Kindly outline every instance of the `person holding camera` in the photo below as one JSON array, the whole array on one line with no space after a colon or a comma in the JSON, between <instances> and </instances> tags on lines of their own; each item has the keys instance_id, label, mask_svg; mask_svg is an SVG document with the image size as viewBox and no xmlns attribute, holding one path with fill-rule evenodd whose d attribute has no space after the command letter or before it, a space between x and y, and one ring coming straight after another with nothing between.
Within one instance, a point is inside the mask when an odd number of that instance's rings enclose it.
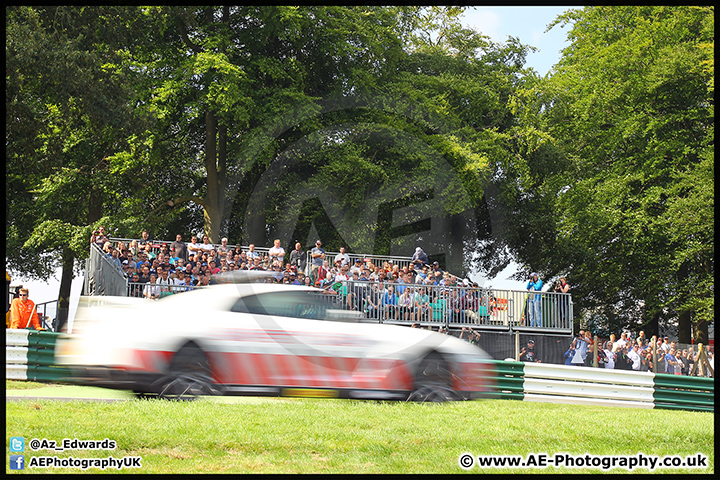
<instances>
[{"instance_id":1,"label":"person holding camera","mask_svg":"<svg viewBox=\"0 0 720 480\"><path fill-rule=\"evenodd\" d=\"M575 353L572 359L570 364L576 366L585 366L587 357L588 347L592 341L590 337L581 329L574 340L573 339L572 345L575 349Z\"/></svg>"},{"instance_id":2,"label":"person holding camera","mask_svg":"<svg viewBox=\"0 0 720 480\"><path fill-rule=\"evenodd\" d=\"M520 352L519 361L524 362L531 362L540 363L541 361L537 353L534 349L535 343L533 339L527 341L527 346L522 348Z\"/></svg>"},{"instance_id":3,"label":"person holding camera","mask_svg":"<svg viewBox=\"0 0 720 480\"><path fill-rule=\"evenodd\" d=\"M555 295L556 302L557 302L559 317L563 325L567 319L569 308L569 295ZM566 277L560 277L554 288L554 292L558 294L565 294L569 293L569 286L566 281Z\"/></svg>"},{"instance_id":4,"label":"person holding camera","mask_svg":"<svg viewBox=\"0 0 720 480\"><path fill-rule=\"evenodd\" d=\"M543 282L539 278L537 273L533 272L530 276L527 286L528 293L527 298L527 311L528 325L533 326L542 327L541 299L541 294L530 293L534 291L539 292L542 290Z\"/></svg>"},{"instance_id":5,"label":"person holding camera","mask_svg":"<svg viewBox=\"0 0 720 480\"><path fill-rule=\"evenodd\" d=\"M109 242L109 239L106 234L104 226L100 226L97 231L93 231L91 238L91 243L95 243L100 249L104 248L105 243Z\"/></svg>"}]
</instances>

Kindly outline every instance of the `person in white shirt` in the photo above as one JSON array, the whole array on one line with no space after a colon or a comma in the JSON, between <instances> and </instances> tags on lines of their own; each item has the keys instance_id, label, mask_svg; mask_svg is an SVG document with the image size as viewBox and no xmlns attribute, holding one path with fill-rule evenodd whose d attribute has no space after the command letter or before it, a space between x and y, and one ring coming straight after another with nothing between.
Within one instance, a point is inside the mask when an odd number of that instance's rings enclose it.
<instances>
[{"instance_id":1,"label":"person in white shirt","mask_svg":"<svg viewBox=\"0 0 720 480\"><path fill-rule=\"evenodd\" d=\"M346 251L345 247L341 246L339 250L339 252L334 258L334 263L341 262L340 265L342 267L350 263L350 258Z\"/></svg>"},{"instance_id":2,"label":"person in white shirt","mask_svg":"<svg viewBox=\"0 0 720 480\"><path fill-rule=\"evenodd\" d=\"M334 280L335 282L342 281L343 283L349 280L348 271L349 269L346 267L342 267L339 271L335 276Z\"/></svg>"},{"instance_id":3,"label":"person in white shirt","mask_svg":"<svg viewBox=\"0 0 720 480\"><path fill-rule=\"evenodd\" d=\"M203 243L199 245L199 249L200 247L201 251L210 252L210 250L214 250L214 246L213 245L209 243L209 238L206 234L203 237Z\"/></svg>"},{"instance_id":4,"label":"person in white shirt","mask_svg":"<svg viewBox=\"0 0 720 480\"><path fill-rule=\"evenodd\" d=\"M158 268L158 273L159 277L156 284L160 286L160 296L164 297L172 294L171 285L174 285L174 280L169 278L169 271L164 269Z\"/></svg>"},{"instance_id":5,"label":"person in white shirt","mask_svg":"<svg viewBox=\"0 0 720 480\"><path fill-rule=\"evenodd\" d=\"M628 342L627 338L627 334L626 332L622 332L620 339L617 340L613 345L613 351L618 351L622 349Z\"/></svg>"},{"instance_id":6,"label":"person in white shirt","mask_svg":"<svg viewBox=\"0 0 720 480\"><path fill-rule=\"evenodd\" d=\"M605 368L612 369L614 369L615 363L615 355L612 350L613 346L612 342L608 342L604 351L606 359L605 364Z\"/></svg>"},{"instance_id":7,"label":"person in white shirt","mask_svg":"<svg viewBox=\"0 0 720 480\"><path fill-rule=\"evenodd\" d=\"M151 274L149 283L146 284L143 290L143 297L150 299L155 300L159 298L161 293L160 287L156 283L157 276L155 274Z\"/></svg>"},{"instance_id":8,"label":"person in white shirt","mask_svg":"<svg viewBox=\"0 0 720 480\"><path fill-rule=\"evenodd\" d=\"M640 371L641 359L639 352L639 348L636 344L628 350L627 356L631 359L632 363L632 370L636 371Z\"/></svg>"},{"instance_id":9,"label":"person in white shirt","mask_svg":"<svg viewBox=\"0 0 720 480\"><path fill-rule=\"evenodd\" d=\"M191 242L187 245L188 253L190 254L194 254L196 255L202 251L201 247L199 246L201 245L198 241L198 237L196 236L192 236L191 238Z\"/></svg>"},{"instance_id":10,"label":"person in white shirt","mask_svg":"<svg viewBox=\"0 0 720 480\"><path fill-rule=\"evenodd\" d=\"M359 276L362 271L364 266L362 261L359 257L355 262L350 268L350 274L357 273L358 273Z\"/></svg>"},{"instance_id":11,"label":"person in white shirt","mask_svg":"<svg viewBox=\"0 0 720 480\"><path fill-rule=\"evenodd\" d=\"M269 258L271 263L277 260L282 267L284 260L285 255L285 251L280 245L281 243L279 239L274 239L274 245L268 251Z\"/></svg>"},{"instance_id":12,"label":"person in white shirt","mask_svg":"<svg viewBox=\"0 0 720 480\"><path fill-rule=\"evenodd\" d=\"M173 293L177 293L183 291L187 291L185 279L185 273L184 269L177 269L175 274L175 278L172 279L174 287L171 287Z\"/></svg>"}]
</instances>

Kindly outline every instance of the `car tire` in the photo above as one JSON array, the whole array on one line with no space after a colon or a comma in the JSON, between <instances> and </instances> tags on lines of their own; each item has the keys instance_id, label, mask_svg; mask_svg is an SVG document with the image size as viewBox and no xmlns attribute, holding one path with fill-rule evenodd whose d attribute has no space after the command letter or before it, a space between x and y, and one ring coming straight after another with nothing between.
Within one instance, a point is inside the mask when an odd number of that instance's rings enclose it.
<instances>
[{"instance_id":1,"label":"car tire","mask_svg":"<svg viewBox=\"0 0 720 480\"><path fill-rule=\"evenodd\" d=\"M195 343L188 343L175 354L170 364L167 374L158 382L157 397L163 399L181 401L196 400L199 396L212 395L220 395L221 391L213 381L210 365L207 356Z\"/></svg>"},{"instance_id":2,"label":"car tire","mask_svg":"<svg viewBox=\"0 0 720 480\"><path fill-rule=\"evenodd\" d=\"M413 390L406 401L410 401L423 403L428 402L441 402L462 400L462 397L452 388L453 380L453 375L447 363L439 353L435 352L431 352L422 359L419 364L415 374Z\"/></svg>"}]
</instances>

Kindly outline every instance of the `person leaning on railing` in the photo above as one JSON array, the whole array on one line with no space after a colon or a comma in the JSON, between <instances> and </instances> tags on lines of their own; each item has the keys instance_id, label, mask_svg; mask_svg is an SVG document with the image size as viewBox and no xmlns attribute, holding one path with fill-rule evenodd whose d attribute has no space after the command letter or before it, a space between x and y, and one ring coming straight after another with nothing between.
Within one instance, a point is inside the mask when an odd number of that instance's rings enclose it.
<instances>
[{"instance_id":1,"label":"person leaning on railing","mask_svg":"<svg viewBox=\"0 0 720 480\"><path fill-rule=\"evenodd\" d=\"M19 294L18 298L13 299L11 303L11 308L10 329L23 329L28 328L31 324L37 331L45 330L41 325L41 320L35 304L29 297L29 290L24 287L19 289Z\"/></svg>"}]
</instances>

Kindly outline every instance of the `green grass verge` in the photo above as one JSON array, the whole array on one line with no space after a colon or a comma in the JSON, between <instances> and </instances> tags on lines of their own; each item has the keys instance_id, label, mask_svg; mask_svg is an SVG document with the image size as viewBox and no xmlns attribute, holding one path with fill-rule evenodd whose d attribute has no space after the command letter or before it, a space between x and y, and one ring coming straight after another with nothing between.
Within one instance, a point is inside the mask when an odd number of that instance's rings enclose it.
<instances>
[{"instance_id":1,"label":"green grass verge","mask_svg":"<svg viewBox=\"0 0 720 480\"><path fill-rule=\"evenodd\" d=\"M21 390L38 388L45 387L51 385L51 384L40 383L36 382L21 380L6 380L6 390Z\"/></svg>"},{"instance_id":2,"label":"green grass verge","mask_svg":"<svg viewBox=\"0 0 720 480\"><path fill-rule=\"evenodd\" d=\"M385 403L341 400L250 398L234 404L203 400L192 402L136 401L109 403L59 402L31 400L6 403L6 446L10 436L54 440L71 439L116 440L118 449L111 451L34 452L26 449L26 458L43 455L77 458L141 456L143 473L463 473L457 462L462 453L477 455L526 455L530 453L593 455L693 455L701 453L708 457L708 468L655 470L656 473L714 473L714 413L545 404L507 400L490 400L444 404ZM544 468L484 469L474 466L468 473L594 473L601 469ZM27 469L23 472L57 472L78 473L79 469ZM609 473L626 473L617 468ZM89 468L88 473L103 471Z\"/></svg>"}]
</instances>

